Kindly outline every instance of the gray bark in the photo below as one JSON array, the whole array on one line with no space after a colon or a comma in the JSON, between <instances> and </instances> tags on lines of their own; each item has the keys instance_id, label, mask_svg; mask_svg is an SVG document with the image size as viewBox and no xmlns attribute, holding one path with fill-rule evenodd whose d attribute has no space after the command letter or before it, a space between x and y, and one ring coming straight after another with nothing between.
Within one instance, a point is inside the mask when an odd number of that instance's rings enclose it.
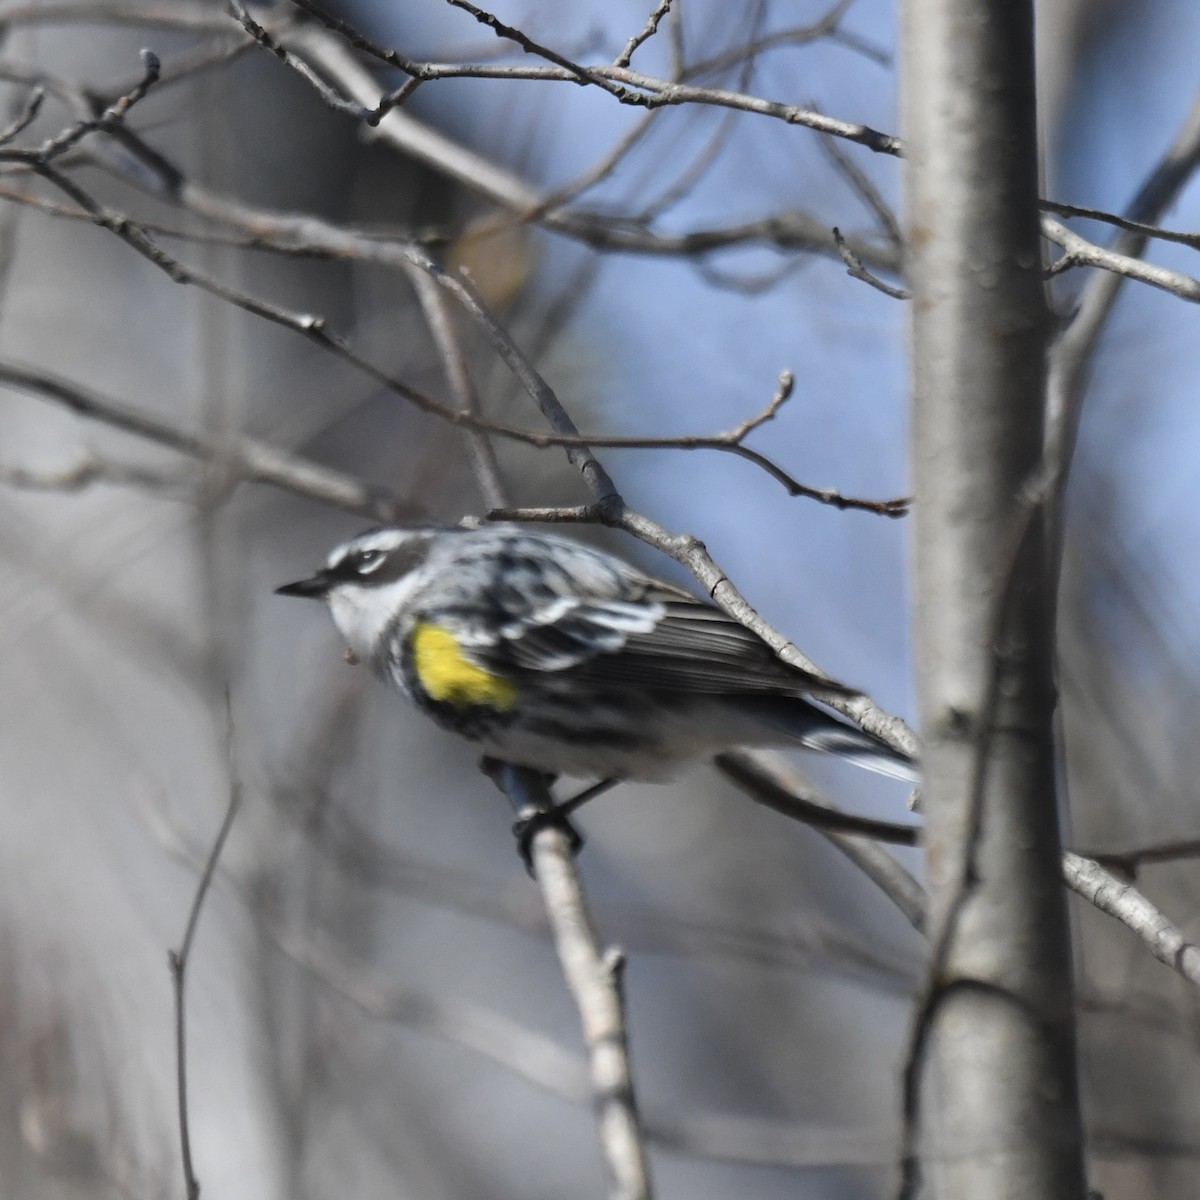
<instances>
[{"instance_id":1,"label":"gray bark","mask_svg":"<svg viewBox=\"0 0 1200 1200\"><path fill-rule=\"evenodd\" d=\"M1051 587L1045 551L1040 466L1047 318L1041 278L1036 201L1038 178L1031 4L1006 0L909 0L903 7L903 105L908 159L905 188L913 363L918 685L925 744L927 848L933 899L931 981L914 1040L909 1089L910 1191L920 1179L936 1197L1063 1199L1085 1195L1072 1018L1071 958L1059 867L1060 843L1055 799Z\"/></svg>"}]
</instances>

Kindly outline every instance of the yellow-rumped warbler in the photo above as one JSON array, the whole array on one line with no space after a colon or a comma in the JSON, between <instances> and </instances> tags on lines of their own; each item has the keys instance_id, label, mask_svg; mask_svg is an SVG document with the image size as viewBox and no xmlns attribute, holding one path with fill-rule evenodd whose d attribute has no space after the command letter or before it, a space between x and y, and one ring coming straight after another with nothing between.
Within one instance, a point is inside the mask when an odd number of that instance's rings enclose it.
<instances>
[{"instance_id":1,"label":"yellow-rumped warbler","mask_svg":"<svg viewBox=\"0 0 1200 1200\"><path fill-rule=\"evenodd\" d=\"M784 664L760 638L709 602L642 572L613 555L552 535L509 523L477 527L417 527L372 529L339 546L315 576L277 589L279 594L324 599L350 650L443 726L469 739L491 758L551 774L596 779L663 780L691 759L739 746L794 745L834 754L893 777L915 779L912 761L809 701L850 697L855 690Z\"/></svg>"}]
</instances>

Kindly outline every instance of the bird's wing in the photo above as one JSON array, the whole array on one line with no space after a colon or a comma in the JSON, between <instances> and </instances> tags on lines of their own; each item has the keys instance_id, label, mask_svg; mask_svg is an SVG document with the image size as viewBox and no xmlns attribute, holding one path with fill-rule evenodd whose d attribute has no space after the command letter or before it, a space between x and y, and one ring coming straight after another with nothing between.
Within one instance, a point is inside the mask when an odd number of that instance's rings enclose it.
<instances>
[{"instance_id":1,"label":"bird's wing","mask_svg":"<svg viewBox=\"0 0 1200 1200\"><path fill-rule=\"evenodd\" d=\"M596 685L711 693L794 694L804 691L821 699L857 695L856 690L784 664L758 636L714 606L670 585L648 580L640 594L627 599L588 599L560 596L508 618L497 633L495 625L463 649L483 667L506 674L571 672L576 679Z\"/></svg>"}]
</instances>

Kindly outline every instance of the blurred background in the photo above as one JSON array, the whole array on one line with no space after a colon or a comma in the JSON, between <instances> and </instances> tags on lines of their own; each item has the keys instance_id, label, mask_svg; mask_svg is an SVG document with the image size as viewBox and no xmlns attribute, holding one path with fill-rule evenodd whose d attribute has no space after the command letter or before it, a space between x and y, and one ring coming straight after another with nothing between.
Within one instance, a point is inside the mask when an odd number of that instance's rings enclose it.
<instances>
[{"instance_id":1,"label":"blurred background","mask_svg":"<svg viewBox=\"0 0 1200 1200\"><path fill-rule=\"evenodd\" d=\"M32 367L201 440L200 456L80 415L25 386L0 397L0 1020L0 1186L7 1197L178 1195L175 1024L166 952L176 946L234 780L244 799L202 916L188 974L189 1116L198 1178L211 1196L595 1197L605 1191L577 1027L532 884L514 852L507 805L464 748L343 658L326 615L271 594L370 521L324 502L245 481L246 438L383 488L450 522L485 511L460 435L302 335L171 278L11 159L0 181L0 376ZM128 115L139 142L93 133L55 160L98 203L148 222L167 253L240 294L321 317L364 358L430 396L449 400L441 362L406 273L378 262L264 251L282 214L317 217L384 244L416 237L444 262L465 267L583 430L646 436L719 433L764 408L784 367L796 372L795 395L750 441L806 484L878 499L907 493L904 304L849 276L827 239L836 224L893 285L898 161L779 121L711 106L631 109L593 87L493 77L426 82L403 105L407 118L439 136L424 149L330 109L306 80L249 40L220 4L0 5L0 71L9 121L44 87L42 112L10 144L35 147L136 84L144 45L162 57L165 78ZM894 1187L900 1064L924 946L896 909L815 833L753 805L703 767L671 787L623 786L584 812L582 871L603 937L625 947L632 1048L661 1196L878 1197ZM1196 314L1179 298L1129 282L1094 354L1070 490L1060 642L1071 845L1102 852L1196 837L1197 533ZM752 463L710 451L601 451L628 502L672 530L696 534L760 612L825 669L907 719L912 716L906 523L793 498ZM1200 1150L1200 1051L1195 996L1123 929L1076 904L1083 1078L1093 1185L1111 1197L1190 1196ZM1200 10L1185 0L1046 0L1038 6L1047 196L1120 212L1175 136L1194 100ZM679 0L632 65L896 131L895 11L882 0L838 4ZM529 65L466 13L437 0L395 6L365 0L336 12L377 41L421 61ZM579 61L610 62L650 15L646 2L497 5L526 34ZM496 446L514 503L582 504L589 496L559 450ZM531 429L540 420L483 337L460 313L457 322L486 414ZM853 811L905 820L904 786L820 761L795 762ZM280 5L254 14L344 91L340 40ZM1200 887L1188 861L1144 867L1139 885L1187 931L1196 928ZM818 231L821 251L750 236L711 253L685 253L680 237L767 221ZM498 202L481 163L536 199L565 191L549 214L587 214L588 238ZM676 564L625 537L579 531L683 583ZM1164 222L1177 230L1200 225L1200 188L1190 186ZM1087 275L1072 270L1054 280L1055 310L1065 322ZM1194 252L1158 242L1149 257L1194 275ZM362 59L383 89L404 77ZM1086 220L1078 231L1105 244L1111 231Z\"/></svg>"}]
</instances>

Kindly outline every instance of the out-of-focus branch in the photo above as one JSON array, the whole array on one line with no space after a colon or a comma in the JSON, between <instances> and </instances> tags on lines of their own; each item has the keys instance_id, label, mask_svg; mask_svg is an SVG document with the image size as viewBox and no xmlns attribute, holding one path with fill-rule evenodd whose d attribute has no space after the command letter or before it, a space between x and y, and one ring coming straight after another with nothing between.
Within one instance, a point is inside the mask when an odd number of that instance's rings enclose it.
<instances>
[{"instance_id":1,"label":"out-of-focus branch","mask_svg":"<svg viewBox=\"0 0 1200 1200\"><path fill-rule=\"evenodd\" d=\"M1200 857L1200 838L1186 838L1145 844L1122 850L1111 850L1089 851L1086 857L1095 861L1105 868L1114 870L1133 879L1144 866L1174 862Z\"/></svg>"},{"instance_id":2,"label":"out-of-focus branch","mask_svg":"<svg viewBox=\"0 0 1200 1200\"><path fill-rule=\"evenodd\" d=\"M522 219L535 218L545 228L579 240L597 249L649 254L698 255L751 241L764 241L785 249L811 250L832 258L838 254L827 224L803 212L790 212L722 229L698 230L678 235L658 234L580 210L550 211L545 197L520 177L395 108L382 118L372 135L429 166ZM327 32L311 26L288 35L288 44L337 82L346 93L363 105L373 105L380 86L348 49ZM851 239L852 252L869 266L882 271L897 271L900 261L892 248L876 246L866 239ZM531 68L480 68L526 77ZM534 73L554 69L533 67Z\"/></svg>"},{"instance_id":3,"label":"out-of-focus branch","mask_svg":"<svg viewBox=\"0 0 1200 1200\"><path fill-rule=\"evenodd\" d=\"M928 904L925 889L879 842L915 846L920 832L917 826L868 819L843 812L808 782L761 753L736 752L719 755L714 761L717 769L751 799L804 824L821 834L883 891L918 932L924 932Z\"/></svg>"},{"instance_id":4,"label":"out-of-focus branch","mask_svg":"<svg viewBox=\"0 0 1200 1200\"><path fill-rule=\"evenodd\" d=\"M903 236L896 215L867 175L833 137L819 136L818 142L825 154L868 210L873 214L880 229L890 244L898 249L903 246Z\"/></svg>"},{"instance_id":5,"label":"out-of-focus branch","mask_svg":"<svg viewBox=\"0 0 1200 1200\"><path fill-rule=\"evenodd\" d=\"M812 250L834 258L839 252L826 224L804 213L788 213L726 229L700 230L680 235L658 235L649 230L624 228L599 214L573 211L539 216L540 224L598 247L637 253L696 255L751 240L764 240L784 248ZM387 110L376 135L517 214L545 212L545 199L521 178L401 113ZM0 4L0 25L47 24L96 20L99 13L109 23L226 34L232 27L209 7L180 0L149 5L113 1L99 9L93 4ZM377 109L378 85L341 42L326 30L285 19L260 25L285 54L285 44L310 56L314 66L334 79L352 96L356 112ZM539 68L458 64L422 64L372 43L347 24L322 13L321 19L356 46L391 65L416 74L411 82L447 77L559 79L579 83L579 76L564 68ZM720 103L734 110L760 112L794 123L808 124L827 135L853 141L863 127L735 93L698 89L707 95L694 96L680 83L639 77L644 85L674 88L669 103ZM843 5L838 3L823 19L802 30L782 31L734 52L731 62L706 61L691 66L688 75L725 67L753 52L778 43L808 40L815 36L841 36L836 23ZM1085 216L1192 246L1200 239L1099 210L1047 200L1039 202L1047 212ZM856 239L846 242L855 259L877 269L896 271L900 265L893 251ZM881 133L887 153L902 153L900 139ZM316 13L315 6L297 2L299 7ZM586 68L600 74L616 67Z\"/></svg>"},{"instance_id":6,"label":"out-of-focus branch","mask_svg":"<svg viewBox=\"0 0 1200 1200\"><path fill-rule=\"evenodd\" d=\"M449 388L461 411L480 415L480 405L446 295L430 274L414 265L410 265L407 272L416 294L440 357ZM507 495L492 441L486 432L475 429L464 429L463 434L467 445L473 475L485 506L494 507L505 503Z\"/></svg>"},{"instance_id":7,"label":"out-of-focus branch","mask_svg":"<svg viewBox=\"0 0 1200 1200\"><path fill-rule=\"evenodd\" d=\"M1126 277L1125 273L1103 270L1096 272L1082 292L1074 318L1052 348L1048 362L1045 445L1045 468L1061 492L1068 476L1082 410L1084 369ZM1138 224L1152 222L1173 202L1200 165L1200 99L1196 100L1167 152L1140 187L1125 215ZM1115 239L1109 251L1126 260L1140 258L1149 236L1140 229L1130 229Z\"/></svg>"},{"instance_id":8,"label":"out-of-focus branch","mask_svg":"<svg viewBox=\"0 0 1200 1200\"><path fill-rule=\"evenodd\" d=\"M203 867L188 915L182 940L178 949L170 951L168 957L175 998L175 1037L177 1096L183 1178L188 1200L199 1200L200 1188L192 1160L187 1081L186 998L186 972L203 905L211 887L218 863L241 804L241 788L236 772L233 745L233 724L231 700L226 694L226 750L229 796L224 816Z\"/></svg>"},{"instance_id":9,"label":"out-of-focus branch","mask_svg":"<svg viewBox=\"0 0 1200 1200\"><path fill-rule=\"evenodd\" d=\"M542 892L557 954L579 1014L588 1053L590 1075L600 1137L611 1178L613 1200L650 1200L651 1186L643 1132L638 1114L629 1055L621 978L624 967L624 955L614 949L603 950L588 914L568 834L560 827L549 823L532 834L530 850L533 874ZM497 778L519 816L549 810L554 806L545 777L529 769L502 765Z\"/></svg>"},{"instance_id":10,"label":"out-of-focus branch","mask_svg":"<svg viewBox=\"0 0 1200 1200\"><path fill-rule=\"evenodd\" d=\"M180 493L188 482L177 473L170 473L108 461L96 456L90 456L66 467L38 470L22 467L0 465L0 484L23 490L71 493L82 491L96 484L109 484L134 488L150 492L165 492Z\"/></svg>"},{"instance_id":11,"label":"out-of-focus branch","mask_svg":"<svg viewBox=\"0 0 1200 1200\"><path fill-rule=\"evenodd\" d=\"M393 523L423 515L415 505L385 488L365 484L355 478L285 452L252 438L243 437L232 443L223 440L220 444L154 416L139 412L40 369L0 360L0 384L59 403L82 418L96 421L206 463L219 463L244 480L270 485L302 497L350 511L375 520Z\"/></svg>"},{"instance_id":12,"label":"out-of-focus branch","mask_svg":"<svg viewBox=\"0 0 1200 1200\"><path fill-rule=\"evenodd\" d=\"M351 364L379 384L425 411L465 430L494 435L539 447L595 445L637 449L707 450L735 454L764 470L793 496L807 498L842 509L856 509L888 516L904 516L910 502L904 497L879 500L847 496L835 489L817 488L800 482L767 456L743 443L748 433L773 416L786 397L782 390L765 410L728 433L644 438L524 430L486 419L473 407L448 408L374 365L327 329L323 316L292 312L235 290L181 263L155 243L145 228L121 213L99 204L71 179L47 163L33 162L34 168L78 203L91 221L115 234L177 282L194 285L249 312L297 332ZM414 267L448 280L430 259L413 246L364 237L329 227L315 218L290 218L280 214L261 214L253 219L211 203L209 213L222 212L227 223L242 223L257 245L264 246L273 227L284 245L296 245L290 240L297 235L307 239L306 252L375 262L409 271ZM448 282L452 290L462 285Z\"/></svg>"},{"instance_id":13,"label":"out-of-focus branch","mask_svg":"<svg viewBox=\"0 0 1200 1200\"><path fill-rule=\"evenodd\" d=\"M885 283L869 272L850 248L840 230L834 226L832 233L838 249L847 268L847 273L853 278L860 280L893 299L904 300L910 299L911 295L906 289L894 287Z\"/></svg>"},{"instance_id":14,"label":"out-of-focus branch","mask_svg":"<svg viewBox=\"0 0 1200 1200\"><path fill-rule=\"evenodd\" d=\"M1149 222L1134 219L1091 207L1049 200L1042 200L1042 210L1060 216L1085 218L1108 224L1125 231L1143 234L1150 238L1180 244L1193 249L1200 249L1200 234L1172 230Z\"/></svg>"}]
</instances>

